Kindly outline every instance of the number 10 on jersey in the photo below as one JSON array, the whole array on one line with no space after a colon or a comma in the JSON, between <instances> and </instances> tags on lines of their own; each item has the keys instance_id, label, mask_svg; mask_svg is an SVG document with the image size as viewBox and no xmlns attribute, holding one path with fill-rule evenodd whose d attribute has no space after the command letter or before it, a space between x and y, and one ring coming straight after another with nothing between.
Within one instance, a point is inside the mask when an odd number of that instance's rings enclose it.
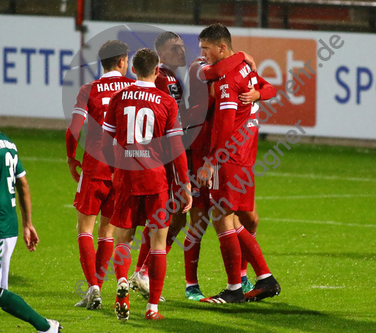
<instances>
[{"instance_id":1,"label":"number 10 on jersey","mask_svg":"<svg viewBox=\"0 0 376 333\"><path fill-rule=\"evenodd\" d=\"M149 144L153 137L155 118L154 111L149 108L142 108L138 111L136 116L136 106L129 106L124 108L124 115L127 115L127 143L130 144L138 143L144 145Z\"/></svg>"}]
</instances>

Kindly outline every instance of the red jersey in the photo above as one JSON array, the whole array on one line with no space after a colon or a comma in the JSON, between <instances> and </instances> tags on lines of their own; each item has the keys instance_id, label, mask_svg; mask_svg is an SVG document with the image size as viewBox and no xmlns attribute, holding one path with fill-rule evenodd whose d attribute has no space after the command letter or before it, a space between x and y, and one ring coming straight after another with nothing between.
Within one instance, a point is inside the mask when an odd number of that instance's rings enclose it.
<instances>
[{"instance_id":1,"label":"red jersey","mask_svg":"<svg viewBox=\"0 0 376 333\"><path fill-rule=\"evenodd\" d=\"M164 64L159 64L159 72L155 82L156 87L169 95L174 98L177 104L180 105L183 95L183 91L180 83L178 80L174 71Z\"/></svg>"},{"instance_id":2,"label":"red jersey","mask_svg":"<svg viewBox=\"0 0 376 333\"><path fill-rule=\"evenodd\" d=\"M85 142L85 151L82 164L82 170L86 175L96 179L107 180L111 180L112 178L109 166L106 163L101 149L102 135L103 131L102 127L108 104L113 93L134 83L135 80L126 78L117 71L112 71L105 74L99 79L81 87L72 113L72 119L66 134L67 157L75 157L79 133L85 119L89 114L88 121L88 131Z\"/></svg>"},{"instance_id":3,"label":"red jersey","mask_svg":"<svg viewBox=\"0 0 376 333\"><path fill-rule=\"evenodd\" d=\"M182 115L183 124L188 124L191 126L197 126L195 130L200 132L192 135L194 140L191 144L191 149L199 149L206 155L209 153L210 149L211 134L212 130L215 98L210 94L210 82L217 80L224 75L234 69L244 60L244 55L241 51L231 56L220 61L214 65L208 64L206 58L201 57L191 64L189 69L190 89L189 103L190 107L187 111L187 115Z\"/></svg>"},{"instance_id":4,"label":"red jersey","mask_svg":"<svg viewBox=\"0 0 376 333\"><path fill-rule=\"evenodd\" d=\"M172 139L165 139L174 137L174 141L179 143L179 156L173 160L183 183L188 182L186 156L179 136L183 134L177 115L178 106L173 98L156 87L154 83L141 81L136 81L136 83L114 94L110 102L108 110L103 127L112 137L116 137L119 146L115 149L115 161L114 188L126 194L139 195L148 195L160 193L169 189L164 164L172 159L168 159L167 153L177 147L170 147Z\"/></svg>"},{"instance_id":5,"label":"red jersey","mask_svg":"<svg viewBox=\"0 0 376 333\"><path fill-rule=\"evenodd\" d=\"M250 127L255 126L249 119L255 119L255 114L258 109L258 105L254 103L247 105L243 105L239 99L238 95L249 90L248 86L252 84L260 93L261 99L269 99L275 96L276 92L275 88L257 74L257 72L253 72L248 64L243 62L234 69L219 80L214 83L214 90L216 101L213 130L211 140L211 147L208 159L213 158L210 162L214 164L217 162L216 153L219 149L224 149L228 151L229 155L228 163L244 166L252 166L252 160L251 156L252 150L252 140L248 140L251 136L243 126ZM223 161L227 158L222 157Z\"/></svg>"}]
</instances>

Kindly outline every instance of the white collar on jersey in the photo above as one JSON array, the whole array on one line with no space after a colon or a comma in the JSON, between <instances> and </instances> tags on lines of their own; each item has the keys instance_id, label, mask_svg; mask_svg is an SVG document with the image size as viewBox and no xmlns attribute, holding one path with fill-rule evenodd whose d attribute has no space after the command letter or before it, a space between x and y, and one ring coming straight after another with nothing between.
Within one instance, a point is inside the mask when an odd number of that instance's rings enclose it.
<instances>
[{"instance_id":1,"label":"white collar on jersey","mask_svg":"<svg viewBox=\"0 0 376 333\"><path fill-rule=\"evenodd\" d=\"M122 76L122 75L119 71L113 70L115 71L111 71L106 73L101 76L101 78L105 78L112 77Z\"/></svg>"},{"instance_id":2,"label":"white collar on jersey","mask_svg":"<svg viewBox=\"0 0 376 333\"><path fill-rule=\"evenodd\" d=\"M136 86L145 87L156 87L154 83L152 82L143 81L137 80L135 83Z\"/></svg>"}]
</instances>

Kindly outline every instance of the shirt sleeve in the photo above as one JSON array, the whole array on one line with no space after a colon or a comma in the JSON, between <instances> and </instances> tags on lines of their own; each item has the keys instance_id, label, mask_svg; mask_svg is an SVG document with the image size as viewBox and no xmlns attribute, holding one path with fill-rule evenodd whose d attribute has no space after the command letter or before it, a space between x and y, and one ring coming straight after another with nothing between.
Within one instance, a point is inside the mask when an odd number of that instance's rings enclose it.
<instances>
[{"instance_id":1,"label":"shirt sleeve","mask_svg":"<svg viewBox=\"0 0 376 333\"><path fill-rule=\"evenodd\" d=\"M167 121L166 128L166 137L169 138L171 149L171 153L173 157L173 161L180 180L184 184L189 182L188 173L188 168L187 159L184 146L182 142L181 137L183 134L183 130L181 126L180 122L178 118L178 110L175 100L171 106Z\"/></svg>"},{"instance_id":2,"label":"shirt sleeve","mask_svg":"<svg viewBox=\"0 0 376 333\"><path fill-rule=\"evenodd\" d=\"M259 83L260 100L267 100L276 96L276 89L268 82L257 74L258 83Z\"/></svg>"},{"instance_id":3,"label":"shirt sleeve","mask_svg":"<svg viewBox=\"0 0 376 333\"><path fill-rule=\"evenodd\" d=\"M166 127L166 137L169 138L177 135L182 136L183 134L183 130L181 122L178 115L178 107L175 101L170 101L172 102L170 108L171 111L168 117Z\"/></svg>"},{"instance_id":4,"label":"shirt sleeve","mask_svg":"<svg viewBox=\"0 0 376 333\"><path fill-rule=\"evenodd\" d=\"M116 114L115 112L117 103L114 97L118 95L115 93L112 97L109 103L105 119L104 120L103 126L102 126L105 131L109 132L109 134L113 137L115 136L116 130Z\"/></svg>"},{"instance_id":5,"label":"shirt sleeve","mask_svg":"<svg viewBox=\"0 0 376 333\"><path fill-rule=\"evenodd\" d=\"M202 63L197 72L197 76L201 81L206 82L210 80L218 80L218 79L237 67L240 63L244 61L245 58L243 52L237 52L237 53L220 61L214 65L206 64Z\"/></svg>"},{"instance_id":6,"label":"shirt sleeve","mask_svg":"<svg viewBox=\"0 0 376 333\"><path fill-rule=\"evenodd\" d=\"M73 109L72 114L72 118L69 126L66 132L66 144L67 156L73 158L75 157L79 135L81 129L87 115L88 111L88 102L90 93L91 85L86 85L81 87L77 97L76 103Z\"/></svg>"},{"instance_id":7,"label":"shirt sleeve","mask_svg":"<svg viewBox=\"0 0 376 333\"><path fill-rule=\"evenodd\" d=\"M17 157L18 155L18 160L16 168L16 178L20 178L26 175L26 171L25 171L22 163L21 160L20 161L18 154Z\"/></svg>"}]
</instances>

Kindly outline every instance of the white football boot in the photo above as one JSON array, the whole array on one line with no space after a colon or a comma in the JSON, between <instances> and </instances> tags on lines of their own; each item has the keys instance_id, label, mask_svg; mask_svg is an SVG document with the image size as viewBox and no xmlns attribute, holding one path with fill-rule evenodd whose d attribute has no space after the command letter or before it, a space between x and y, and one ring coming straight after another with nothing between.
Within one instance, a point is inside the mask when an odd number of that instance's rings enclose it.
<instances>
[{"instance_id":1,"label":"white football boot","mask_svg":"<svg viewBox=\"0 0 376 333\"><path fill-rule=\"evenodd\" d=\"M49 330L45 331L37 331L40 333L60 333L62 328L63 328L58 321L49 319L46 319L50 326Z\"/></svg>"}]
</instances>

